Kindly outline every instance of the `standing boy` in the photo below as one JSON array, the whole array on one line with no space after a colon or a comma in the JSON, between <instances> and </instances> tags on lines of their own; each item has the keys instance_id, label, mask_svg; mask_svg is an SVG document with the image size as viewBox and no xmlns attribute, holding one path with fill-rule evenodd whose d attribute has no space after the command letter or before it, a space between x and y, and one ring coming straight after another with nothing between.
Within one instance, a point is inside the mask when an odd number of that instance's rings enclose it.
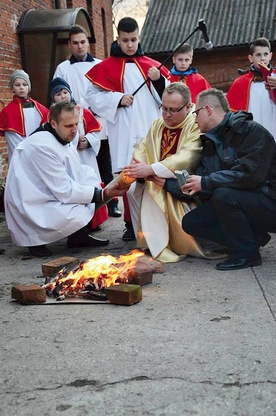
<instances>
[{"instance_id":1,"label":"standing boy","mask_svg":"<svg viewBox=\"0 0 276 416\"><path fill-rule=\"evenodd\" d=\"M49 110L41 104L30 97L31 84L29 76L24 70L15 70L10 77L10 87L14 95L12 101L0 112L0 136L5 136L8 148L9 162L10 163L14 149L35 130L43 123L47 121Z\"/></svg>"},{"instance_id":2,"label":"standing boy","mask_svg":"<svg viewBox=\"0 0 276 416\"><path fill-rule=\"evenodd\" d=\"M276 116L276 105L270 97L269 90L266 86L259 64L261 62L272 70L273 68L270 62L272 57L271 46L269 40L263 37L254 40L250 46L250 54L247 56L251 64L249 70L244 74L235 80L229 89L227 96L231 111L245 110L244 111L252 112L254 120L262 124L273 136L276 141L276 126L275 122Z\"/></svg>"},{"instance_id":3,"label":"standing boy","mask_svg":"<svg viewBox=\"0 0 276 416\"><path fill-rule=\"evenodd\" d=\"M111 56L92 68L86 75L91 82L89 86L86 98L92 110L107 120L107 124L113 172L118 174L131 160L134 148L146 134L153 120L160 117L161 96L165 86L165 78L169 78L169 71L163 66L160 71L156 68L161 64L145 56L139 43L139 30L137 22L133 18L125 17L119 21L117 41L114 41L111 47ZM126 231L123 237L124 241L135 239L126 197L124 199L124 219L126 223ZM134 96L133 93L144 83L147 78L148 80Z\"/></svg>"},{"instance_id":4,"label":"standing boy","mask_svg":"<svg viewBox=\"0 0 276 416\"><path fill-rule=\"evenodd\" d=\"M184 45L177 50L174 54L172 59L174 64L170 72L171 72L170 81L173 82L182 82L187 85L190 91L191 95L191 100L195 104L197 95L202 91L211 88L211 87L207 80L203 76L199 74L197 68L191 67L193 59L193 49L190 44L184 42Z\"/></svg>"}]
</instances>

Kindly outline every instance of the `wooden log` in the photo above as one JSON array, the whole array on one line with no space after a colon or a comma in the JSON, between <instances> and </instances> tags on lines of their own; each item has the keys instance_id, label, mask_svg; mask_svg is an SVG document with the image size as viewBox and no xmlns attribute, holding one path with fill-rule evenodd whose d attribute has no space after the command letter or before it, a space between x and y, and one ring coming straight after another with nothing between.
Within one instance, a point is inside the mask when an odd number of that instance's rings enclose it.
<instances>
[{"instance_id":1,"label":"wooden log","mask_svg":"<svg viewBox=\"0 0 276 416\"><path fill-rule=\"evenodd\" d=\"M129 306L139 302L142 300L142 290L141 286L132 284L120 284L118 285L113 285L109 287L104 289L104 292L111 304L124 305Z\"/></svg>"},{"instance_id":2,"label":"wooden log","mask_svg":"<svg viewBox=\"0 0 276 416\"><path fill-rule=\"evenodd\" d=\"M46 301L46 293L45 289L38 285L34 284L24 284L26 285L20 284L22 285L16 285L12 287L11 295L13 299L14 299L24 304L36 304L45 303Z\"/></svg>"},{"instance_id":3,"label":"wooden log","mask_svg":"<svg viewBox=\"0 0 276 416\"><path fill-rule=\"evenodd\" d=\"M60 270L64 267L69 271L71 270L79 265L79 259L75 257L64 256L47 262L43 264L42 265L42 272L44 276L52 277L57 275Z\"/></svg>"}]
</instances>

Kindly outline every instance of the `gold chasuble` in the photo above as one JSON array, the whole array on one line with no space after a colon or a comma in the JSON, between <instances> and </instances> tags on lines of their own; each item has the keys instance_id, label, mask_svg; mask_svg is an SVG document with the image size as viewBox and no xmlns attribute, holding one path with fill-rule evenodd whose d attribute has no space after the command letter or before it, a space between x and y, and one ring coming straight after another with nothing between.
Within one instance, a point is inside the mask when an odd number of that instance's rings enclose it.
<instances>
[{"instance_id":1,"label":"gold chasuble","mask_svg":"<svg viewBox=\"0 0 276 416\"><path fill-rule=\"evenodd\" d=\"M173 199L171 195L151 181L146 181L143 191L139 216L139 220L137 238L137 246L141 248L149 248L153 257L163 262L175 262L183 259L186 255L190 255L200 257L205 257L203 250L196 241L194 237L185 233L182 228L182 217L193 208L196 204L189 204ZM192 174L199 163L201 156L201 148L200 132L195 120L194 115L190 112L182 123L174 128L167 126L162 118L154 121L147 135L135 149L134 156L137 160L142 161L148 164L160 163L172 172L185 169ZM172 173L171 177L175 177Z\"/></svg>"}]
</instances>

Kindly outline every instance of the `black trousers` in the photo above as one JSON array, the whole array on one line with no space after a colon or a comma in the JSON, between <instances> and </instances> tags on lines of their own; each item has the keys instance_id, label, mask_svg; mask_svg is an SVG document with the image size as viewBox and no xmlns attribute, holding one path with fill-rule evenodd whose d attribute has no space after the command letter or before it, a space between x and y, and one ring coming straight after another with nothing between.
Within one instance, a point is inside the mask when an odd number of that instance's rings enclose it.
<instances>
[{"instance_id":1,"label":"black trousers","mask_svg":"<svg viewBox=\"0 0 276 416\"><path fill-rule=\"evenodd\" d=\"M108 139L104 140L101 140L101 143L99 152L97 156L97 161L101 178L105 185L109 183L113 180L112 165L110 151ZM115 198L108 202L108 207L112 207L116 206L117 207L118 202L118 198Z\"/></svg>"},{"instance_id":2,"label":"black trousers","mask_svg":"<svg viewBox=\"0 0 276 416\"><path fill-rule=\"evenodd\" d=\"M213 241L228 247L230 257L245 257L256 253L259 247L259 239L265 233L276 228L276 201L259 192L235 189L226 187L220 187L215 190L210 200L190 212L183 217L182 224L184 231L191 235Z\"/></svg>"}]
</instances>

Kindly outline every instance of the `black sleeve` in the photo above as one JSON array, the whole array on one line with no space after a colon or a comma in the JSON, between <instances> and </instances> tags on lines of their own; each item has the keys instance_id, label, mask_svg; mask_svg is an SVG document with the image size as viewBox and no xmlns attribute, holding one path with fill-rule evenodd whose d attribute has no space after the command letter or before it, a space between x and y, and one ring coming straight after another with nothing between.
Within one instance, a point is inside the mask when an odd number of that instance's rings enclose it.
<instances>
[{"instance_id":1,"label":"black sleeve","mask_svg":"<svg viewBox=\"0 0 276 416\"><path fill-rule=\"evenodd\" d=\"M177 179L172 179L166 179L164 184L163 188L172 195L172 197L183 202L192 201L194 200L194 198L189 196L189 195L183 193L180 187Z\"/></svg>"},{"instance_id":2,"label":"black sleeve","mask_svg":"<svg viewBox=\"0 0 276 416\"><path fill-rule=\"evenodd\" d=\"M155 81L151 81L158 94L160 97L161 99L162 97L162 95L165 88L165 78L161 75L159 79Z\"/></svg>"}]
</instances>

